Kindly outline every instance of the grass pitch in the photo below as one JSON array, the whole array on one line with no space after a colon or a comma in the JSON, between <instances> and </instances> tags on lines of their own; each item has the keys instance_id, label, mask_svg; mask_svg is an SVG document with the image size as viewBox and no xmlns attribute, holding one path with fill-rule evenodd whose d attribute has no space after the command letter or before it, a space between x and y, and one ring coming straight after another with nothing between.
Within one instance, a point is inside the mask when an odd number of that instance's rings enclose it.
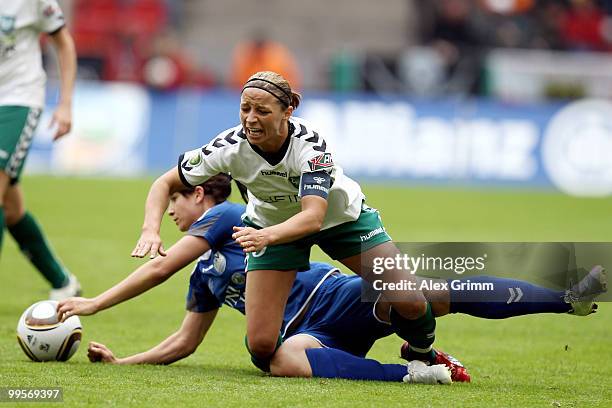
<instances>
[{"instance_id":1,"label":"grass pitch","mask_svg":"<svg viewBox=\"0 0 612 408\"><path fill-rule=\"evenodd\" d=\"M84 340L78 353L68 363L35 363L28 361L15 340L15 329L19 316L28 305L47 296L48 286L18 251L10 236L6 234L0 267L2 282L0 289L0 387L62 387L66 406L289 406L387 406L558 407L611 406L612 306L604 303L596 315L584 318L561 315L529 316L500 321L481 320L466 316L449 316L438 319L437 346L455 355L469 368L474 382L446 387L314 379L283 379L263 377L251 364L243 344L244 320L237 312L224 308L197 353L171 366L113 366L88 363L85 344L92 339L106 344L119 356L147 350L178 328L184 314L184 301L190 269L183 270L167 282L143 296L91 317L83 317ZM612 241L612 199L577 199L546 192L461 190L374 186L365 186L369 204L381 210L385 224L395 241ZM144 200L151 180L111 180L29 177L23 181L29 208L36 214L65 264L78 275L87 296L94 296L126 276L142 262L129 257L140 231ZM392 336L379 342L369 355L383 362L398 362L400 340ZM167 247L180 233L167 221L161 230ZM313 259L326 260L323 254L315 250Z\"/></svg>"}]
</instances>

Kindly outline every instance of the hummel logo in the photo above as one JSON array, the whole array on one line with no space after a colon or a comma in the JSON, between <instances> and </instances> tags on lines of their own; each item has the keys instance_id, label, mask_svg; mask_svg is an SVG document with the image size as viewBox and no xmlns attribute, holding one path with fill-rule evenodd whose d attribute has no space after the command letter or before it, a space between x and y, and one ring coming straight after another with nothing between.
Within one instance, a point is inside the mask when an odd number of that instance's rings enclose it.
<instances>
[{"instance_id":1,"label":"hummel logo","mask_svg":"<svg viewBox=\"0 0 612 408\"><path fill-rule=\"evenodd\" d=\"M318 184L322 184L326 179L322 177L315 177L317 176L313 177L313 180Z\"/></svg>"}]
</instances>

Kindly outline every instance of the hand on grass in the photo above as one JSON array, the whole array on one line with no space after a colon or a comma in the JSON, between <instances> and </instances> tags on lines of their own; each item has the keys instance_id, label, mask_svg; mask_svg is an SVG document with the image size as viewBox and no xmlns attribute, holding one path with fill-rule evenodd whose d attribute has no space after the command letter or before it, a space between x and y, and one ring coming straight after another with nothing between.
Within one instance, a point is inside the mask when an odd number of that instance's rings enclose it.
<instances>
[{"instance_id":1,"label":"hand on grass","mask_svg":"<svg viewBox=\"0 0 612 408\"><path fill-rule=\"evenodd\" d=\"M119 362L110 349L109 349L103 344L91 341L89 344L88 349L88 357L90 361L94 363L97 362L116 364Z\"/></svg>"}]
</instances>

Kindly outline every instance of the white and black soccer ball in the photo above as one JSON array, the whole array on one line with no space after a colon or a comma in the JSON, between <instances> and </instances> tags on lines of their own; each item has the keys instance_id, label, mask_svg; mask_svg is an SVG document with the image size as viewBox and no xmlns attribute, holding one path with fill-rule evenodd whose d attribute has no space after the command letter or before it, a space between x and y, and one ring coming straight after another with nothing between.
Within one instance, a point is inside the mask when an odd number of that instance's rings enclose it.
<instances>
[{"instance_id":1,"label":"white and black soccer ball","mask_svg":"<svg viewBox=\"0 0 612 408\"><path fill-rule=\"evenodd\" d=\"M44 300L36 303L27 308L19 320L17 328L17 336L18 342L25 354L33 361L67 361L77 350L80 344L82 333L82 326L78 316L72 316L60 323L57 316L57 301Z\"/></svg>"}]
</instances>

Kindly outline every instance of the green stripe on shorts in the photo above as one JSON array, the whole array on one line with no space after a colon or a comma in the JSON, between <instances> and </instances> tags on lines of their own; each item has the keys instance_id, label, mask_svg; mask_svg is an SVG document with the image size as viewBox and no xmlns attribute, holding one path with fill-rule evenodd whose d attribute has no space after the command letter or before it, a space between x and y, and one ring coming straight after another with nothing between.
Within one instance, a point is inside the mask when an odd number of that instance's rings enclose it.
<instances>
[{"instance_id":1,"label":"green stripe on shorts","mask_svg":"<svg viewBox=\"0 0 612 408\"><path fill-rule=\"evenodd\" d=\"M42 110L19 106L0 106L0 171L4 171L10 178L13 184L19 179L30 147L33 139L35 130L38 124Z\"/></svg>"}]
</instances>

